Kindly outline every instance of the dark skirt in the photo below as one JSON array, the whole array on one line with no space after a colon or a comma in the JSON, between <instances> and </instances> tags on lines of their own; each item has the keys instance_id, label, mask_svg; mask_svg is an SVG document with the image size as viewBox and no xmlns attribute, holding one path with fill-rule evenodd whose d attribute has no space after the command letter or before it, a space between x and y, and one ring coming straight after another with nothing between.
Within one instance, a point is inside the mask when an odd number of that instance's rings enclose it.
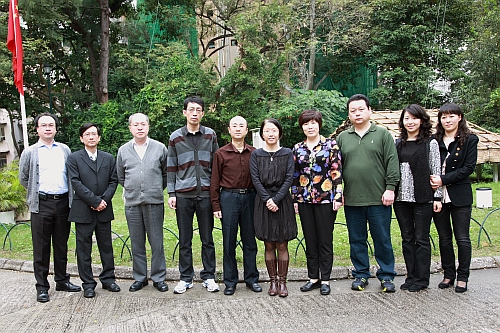
<instances>
[{"instance_id":1,"label":"dark skirt","mask_svg":"<svg viewBox=\"0 0 500 333\"><path fill-rule=\"evenodd\" d=\"M262 241L283 243L283 242L295 239L297 236L297 228L296 217L294 211L292 198L289 193L278 205L279 208L277 212L272 212L266 208L266 203L257 197L255 202L254 215L254 222L256 238Z\"/></svg>"}]
</instances>

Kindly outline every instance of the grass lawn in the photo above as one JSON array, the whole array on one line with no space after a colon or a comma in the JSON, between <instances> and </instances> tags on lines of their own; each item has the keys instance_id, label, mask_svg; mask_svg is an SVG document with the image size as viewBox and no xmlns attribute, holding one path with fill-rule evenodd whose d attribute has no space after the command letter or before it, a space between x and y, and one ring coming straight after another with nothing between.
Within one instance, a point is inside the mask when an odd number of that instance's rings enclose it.
<instances>
[{"instance_id":1,"label":"grass lawn","mask_svg":"<svg viewBox=\"0 0 500 333\"><path fill-rule=\"evenodd\" d=\"M491 239L491 245L483 231L478 248L478 234L480 229L478 224L472 221L470 231L473 248L473 257L500 256L500 210L494 212L494 208L500 208L500 183L473 183L474 197L476 187L491 187L493 192L493 209L483 209L473 208L472 216L474 220L481 224L486 216L491 213L485 224L485 228ZM9 249L9 241L6 237L6 229L0 227L0 240L4 246L0 253L0 257L5 258L24 260L32 260L32 250L30 226L21 224L10 231L10 236L12 244L12 250ZM349 258L349 244L343 209L338 212L334 234L334 252L335 256L334 265L339 266L351 265ZM165 250L167 267L177 267L178 263L177 233L177 226L174 211L166 206L164 227L170 230L164 231ZM124 240L128 237L128 230L124 212L122 197L122 189L120 185L113 199L116 219L112 223L112 230ZM305 253L298 240L289 242L289 247L292 267L306 267ZM117 237L114 241L115 264L121 266L131 266L131 259L127 248L123 248L123 241ZM393 218L392 229L392 240L397 263L403 263L400 232L397 221ZM222 271L222 237L220 220L215 220L214 240L216 249L217 269ZM193 241L193 257L195 266L201 267L201 243L195 230ZM436 246L432 249L433 261L439 261L438 237L435 227L431 225L431 237ZM75 235L72 231L69 241L69 262L76 263L75 248ZM258 267L265 267L262 242L258 241L259 251L257 258ZM93 263L99 263L99 256L97 245L93 245ZM242 252L237 250L237 260L242 263ZM299 224L299 239L302 239L302 232ZM298 216L296 221L300 224ZM194 228L198 227L194 222ZM130 240L126 243L130 246ZM371 263L375 263L373 257Z\"/></svg>"}]
</instances>

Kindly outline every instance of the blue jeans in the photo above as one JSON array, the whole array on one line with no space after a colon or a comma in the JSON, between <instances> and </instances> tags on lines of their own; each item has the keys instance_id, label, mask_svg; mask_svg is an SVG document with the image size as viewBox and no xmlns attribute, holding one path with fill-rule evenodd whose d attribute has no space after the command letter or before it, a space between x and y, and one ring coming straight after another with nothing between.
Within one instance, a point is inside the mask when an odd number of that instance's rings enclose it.
<instances>
[{"instance_id":1,"label":"blue jeans","mask_svg":"<svg viewBox=\"0 0 500 333\"><path fill-rule=\"evenodd\" d=\"M179 234L179 263L180 279L184 281L192 281L194 276L192 249L193 227L193 223L194 213L196 213L198 223L200 239L202 243L202 257L203 269L200 273L200 278L203 280L215 278L216 259L215 258L215 249L212 235L214 224L214 220L211 202L209 197L197 198L190 198L176 197L176 215Z\"/></svg>"},{"instance_id":2,"label":"blue jeans","mask_svg":"<svg viewBox=\"0 0 500 333\"><path fill-rule=\"evenodd\" d=\"M223 246L224 250L223 257L223 268L224 282L226 286L235 286L238 282L238 271L237 267L236 254L238 225L240 229L240 235L243 251L244 282L251 284L258 283L259 275L256 264L257 246L255 236L253 216L254 204L256 192L243 194L226 191L220 191L220 201L222 217Z\"/></svg>"},{"instance_id":3,"label":"blue jeans","mask_svg":"<svg viewBox=\"0 0 500 333\"><path fill-rule=\"evenodd\" d=\"M391 206L378 205L376 206L345 206L344 209L348 230L350 246L350 256L355 269L352 273L355 278L367 278L371 277L367 243L368 233L367 222L369 223L371 235L375 251L375 258L379 266L379 268L376 273L377 278L382 281L387 279L392 280L396 274L394 267L394 257L391 240L391 234L390 230L392 210Z\"/></svg>"},{"instance_id":4,"label":"blue jeans","mask_svg":"<svg viewBox=\"0 0 500 333\"><path fill-rule=\"evenodd\" d=\"M454 280L468 282L471 259L471 255L472 249L469 232L472 206L471 205L460 207L455 206L451 203L443 203L441 211L433 214L434 221L439 237L439 244L442 268L444 272L444 278ZM458 250L458 268L455 267L455 257L453 243L453 235L454 235Z\"/></svg>"}]
</instances>

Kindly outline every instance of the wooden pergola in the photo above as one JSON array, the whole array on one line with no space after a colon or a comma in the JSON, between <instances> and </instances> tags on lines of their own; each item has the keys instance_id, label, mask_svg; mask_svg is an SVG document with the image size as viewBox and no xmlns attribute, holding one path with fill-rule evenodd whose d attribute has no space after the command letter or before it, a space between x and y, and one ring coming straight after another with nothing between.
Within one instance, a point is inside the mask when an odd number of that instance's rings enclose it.
<instances>
[{"instance_id":1,"label":"wooden pergola","mask_svg":"<svg viewBox=\"0 0 500 333\"><path fill-rule=\"evenodd\" d=\"M492 132L478 126L468 121L467 123L471 131L479 137L478 150L478 155L477 164L491 163L493 167L493 181L498 182L499 177L500 149L500 134ZM398 124L401 113L401 110L397 111L373 111L371 118L374 122L387 128L395 139L399 137L399 128ZM427 110L434 127L437 121L438 109ZM480 178L480 167L477 168L478 178Z\"/></svg>"}]
</instances>

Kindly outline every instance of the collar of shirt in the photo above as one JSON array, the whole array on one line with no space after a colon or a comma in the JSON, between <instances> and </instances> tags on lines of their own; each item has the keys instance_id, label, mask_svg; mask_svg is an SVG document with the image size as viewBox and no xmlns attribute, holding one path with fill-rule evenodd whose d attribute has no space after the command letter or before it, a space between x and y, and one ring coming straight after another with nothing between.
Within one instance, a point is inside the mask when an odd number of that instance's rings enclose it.
<instances>
[{"instance_id":1,"label":"collar of shirt","mask_svg":"<svg viewBox=\"0 0 500 333\"><path fill-rule=\"evenodd\" d=\"M40 140L36 143L36 145L38 148L45 147L49 148L50 147L54 146L58 146L58 141L57 143L54 139L50 145L45 144L45 143Z\"/></svg>"},{"instance_id":2,"label":"collar of shirt","mask_svg":"<svg viewBox=\"0 0 500 333\"><path fill-rule=\"evenodd\" d=\"M146 137L146 140L144 144L143 145L139 145L135 140L136 139L133 139L131 140L134 148L137 147L144 147L144 148L148 146L150 140L149 137Z\"/></svg>"},{"instance_id":3,"label":"collar of shirt","mask_svg":"<svg viewBox=\"0 0 500 333\"><path fill-rule=\"evenodd\" d=\"M87 153L90 159L94 161L97 159L97 149L95 153L92 153L85 148L85 150Z\"/></svg>"}]
</instances>

